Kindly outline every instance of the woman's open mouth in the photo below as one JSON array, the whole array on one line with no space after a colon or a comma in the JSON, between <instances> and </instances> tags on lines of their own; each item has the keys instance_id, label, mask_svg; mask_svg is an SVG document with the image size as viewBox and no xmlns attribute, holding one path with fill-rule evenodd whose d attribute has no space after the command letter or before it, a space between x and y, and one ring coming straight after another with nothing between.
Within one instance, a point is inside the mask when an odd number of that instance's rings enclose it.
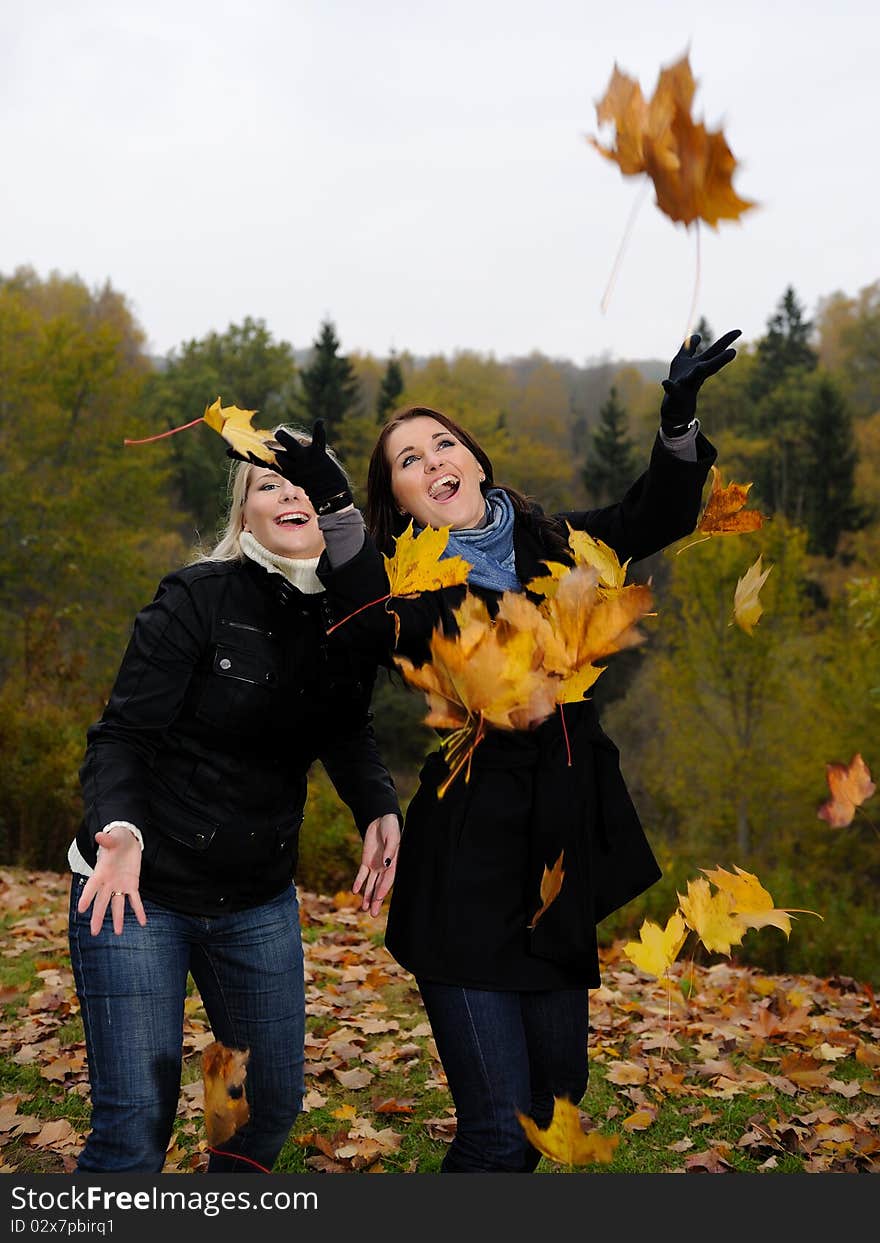
<instances>
[{"instance_id":1,"label":"woman's open mouth","mask_svg":"<svg viewBox=\"0 0 880 1243\"><path fill-rule=\"evenodd\" d=\"M444 503L452 499L457 493L460 487L460 481L456 476L446 475L433 482L428 490L428 497L435 502Z\"/></svg>"},{"instance_id":2,"label":"woman's open mouth","mask_svg":"<svg viewBox=\"0 0 880 1243\"><path fill-rule=\"evenodd\" d=\"M292 511L279 515L274 521L275 525L280 526L286 526L290 525L299 526L306 524L310 521L310 515L301 511Z\"/></svg>"}]
</instances>

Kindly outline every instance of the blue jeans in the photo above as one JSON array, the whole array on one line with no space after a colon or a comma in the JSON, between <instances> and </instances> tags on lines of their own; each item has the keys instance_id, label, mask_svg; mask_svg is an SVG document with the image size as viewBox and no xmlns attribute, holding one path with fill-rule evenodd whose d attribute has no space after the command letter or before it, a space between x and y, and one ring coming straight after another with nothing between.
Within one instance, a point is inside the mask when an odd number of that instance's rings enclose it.
<instances>
[{"instance_id":1,"label":"blue jeans","mask_svg":"<svg viewBox=\"0 0 880 1243\"><path fill-rule=\"evenodd\" d=\"M229 1047L250 1050L245 1084L250 1120L220 1148L271 1169L300 1110L302 1101L305 1005L302 948L296 892L293 886L261 907L210 918L182 914L143 900L147 923L141 927L126 903L123 934L114 936L109 909L98 937L89 932L90 910L78 915L76 908L86 878L72 876L69 933L72 966L84 1024L92 1103L91 1130L76 1166L79 1171L160 1173L178 1106L181 1073L184 1006L188 973L192 974L216 1039ZM208 1172L257 1173L247 1161L211 1155Z\"/></svg>"},{"instance_id":2,"label":"blue jeans","mask_svg":"<svg viewBox=\"0 0 880 1243\"><path fill-rule=\"evenodd\" d=\"M417 980L456 1109L458 1129L442 1163L441 1172L533 1172L541 1156L527 1140L516 1112L530 1116L542 1130L552 1118L555 1096L564 1096L578 1105L588 1083L588 1030L589 996L587 989L526 992L494 991Z\"/></svg>"}]
</instances>

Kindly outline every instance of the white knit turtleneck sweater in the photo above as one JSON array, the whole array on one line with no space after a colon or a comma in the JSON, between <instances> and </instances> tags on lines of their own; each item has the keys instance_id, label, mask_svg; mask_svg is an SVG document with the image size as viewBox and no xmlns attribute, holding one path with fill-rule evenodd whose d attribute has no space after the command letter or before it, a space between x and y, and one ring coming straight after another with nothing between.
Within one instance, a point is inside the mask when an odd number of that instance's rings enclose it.
<instances>
[{"instance_id":1,"label":"white knit turtleneck sweater","mask_svg":"<svg viewBox=\"0 0 880 1243\"><path fill-rule=\"evenodd\" d=\"M242 531L239 537L239 544L244 554L259 564L269 572L280 574L290 583L305 594L317 594L326 590L315 572L321 557L297 559L287 558L268 550L249 531Z\"/></svg>"}]
</instances>

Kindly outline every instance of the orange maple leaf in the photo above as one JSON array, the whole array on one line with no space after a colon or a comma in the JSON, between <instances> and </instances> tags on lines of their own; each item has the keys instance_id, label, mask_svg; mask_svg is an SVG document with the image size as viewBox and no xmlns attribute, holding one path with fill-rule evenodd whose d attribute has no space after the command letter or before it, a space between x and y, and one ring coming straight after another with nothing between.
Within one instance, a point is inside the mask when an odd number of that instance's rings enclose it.
<instances>
[{"instance_id":1,"label":"orange maple leaf","mask_svg":"<svg viewBox=\"0 0 880 1243\"><path fill-rule=\"evenodd\" d=\"M439 729L453 730L441 743L450 774L438 788L438 797L442 797L453 778L470 759L487 726L509 730L533 728L549 716L556 706L556 680L539 668L536 638L530 630L511 632L491 622L484 602L470 594L453 614L460 629L457 636L447 637L438 625L431 638L429 660L417 667L405 657L395 656L395 661L407 682L426 694L430 711L424 722Z\"/></svg>"},{"instance_id":2,"label":"orange maple leaf","mask_svg":"<svg viewBox=\"0 0 880 1243\"><path fill-rule=\"evenodd\" d=\"M846 827L852 822L856 808L875 793L876 785L872 780L870 771L860 753L855 753L848 766L842 763L826 763L826 777L831 796L818 810L817 815L834 828Z\"/></svg>"},{"instance_id":3,"label":"orange maple leaf","mask_svg":"<svg viewBox=\"0 0 880 1243\"><path fill-rule=\"evenodd\" d=\"M558 896L561 890L565 874L562 865L565 851L562 851L552 868L544 867L540 887L541 906L537 911L528 925L528 929L534 929L539 920Z\"/></svg>"},{"instance_id":4,"label":"orange maple leaf","mask_svg":"<svg viewBox=\"0 0 880 1243\"><path fill-rule=\"evenodd\" d=\"M732 482L722 487L720 470L712 464L712 489L696 529L708 535L742 533L756 530L763 526L764 516L759 511L744 509L752 483L740 484Z\"/></svg>"},{"instance_id":5,"label":"orange maple leaf","mask_svg":"<svg viewBox=\"0 0 880 1243\"><path fill-rule=\"evenodd\" d=\"M732 179L737 163L721 130L711 131L690 116L696 85L687 55L661 71L652 97L646 101L638 82L619 70L616 63L606 92L596 105L598 125L614 124L614 144L605 147L594 136L588 136L589 143L610 161L617 163L624 176L646 173L653 183L658 208L671 219L687 226L701 219L715 229L720 219L737 219L756 203L742 198L733 190Z\"/></svg>"},{"instance_id":6,"label":"orange maple leaf","mask_svg":"<svg viewBox=\"0 0 880 1243\"><path fill-rule=\"evenodd\" d=\"M249 1120L250 1112L244 1089L249 1050L232 1049L215 1040L203 1050L201 1057L201 1067L204 1084L204 1111L207 1142L213 1147L225 1142L242 1126Z\"/></svg>"}]
</instances>

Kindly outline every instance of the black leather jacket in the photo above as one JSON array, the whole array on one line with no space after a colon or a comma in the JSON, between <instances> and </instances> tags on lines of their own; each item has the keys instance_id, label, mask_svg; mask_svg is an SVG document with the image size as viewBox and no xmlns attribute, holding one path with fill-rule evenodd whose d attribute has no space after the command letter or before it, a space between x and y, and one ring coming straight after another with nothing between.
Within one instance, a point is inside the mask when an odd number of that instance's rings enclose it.
<instances>
[{"instance_id":1,"label":"black leather jacket","mask_svg":"<svg viewBox=\"0 0 880 1243\"><path fill-rule=\"evenodd\" d=\"M257 905L280 893L294 874L310 764L319 758L362 833L376 816L400 811L393 782L377 751L368 713L376 667L324 634L332 619L327 595L306 595L249 559L239 562L204 562L164 577L152 603L139 613L104 715L88 731L86 752L80 775L86 813L76 840L82 855L93 866L96 856L95 833L114 820L132 822L144 838L140 891L150 899L185 912L210 915Z\"/></svg>"}]
</instances>

